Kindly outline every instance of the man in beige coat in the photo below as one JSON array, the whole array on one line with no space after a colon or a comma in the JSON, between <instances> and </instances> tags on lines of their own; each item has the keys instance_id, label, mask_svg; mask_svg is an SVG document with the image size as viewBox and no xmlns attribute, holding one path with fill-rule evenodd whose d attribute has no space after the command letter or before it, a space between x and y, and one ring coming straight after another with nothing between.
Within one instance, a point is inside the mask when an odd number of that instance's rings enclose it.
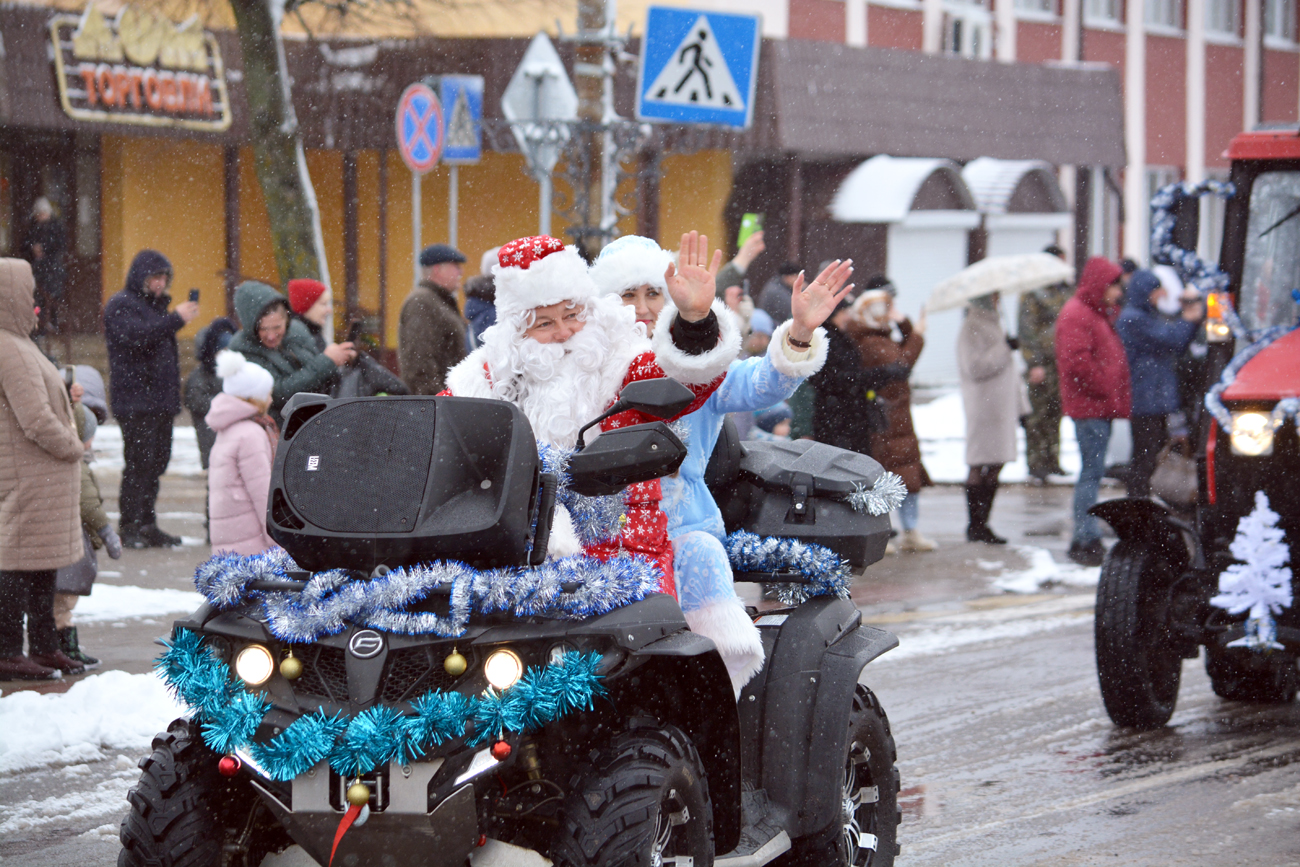
<instances>
[{"instance_id":1,"label":"man in beige coat","mask_svg":"<svg viewBox=\"0 0 1300 867\"><path fill-rule=\"evenodd\" d=\"M56 569L76 563L84 553L79 514L80 466L83 449L74 428L70 398L60 374L29 337L37 324L33 298L34 280L29 263L18 259L0 259L0 680L33 680L58 678L61 673L81 673L83 667L60 651L53 611ZM30 656L23 655L23 614L28 616L27 632Z\"/></svg>"}]
</instances>

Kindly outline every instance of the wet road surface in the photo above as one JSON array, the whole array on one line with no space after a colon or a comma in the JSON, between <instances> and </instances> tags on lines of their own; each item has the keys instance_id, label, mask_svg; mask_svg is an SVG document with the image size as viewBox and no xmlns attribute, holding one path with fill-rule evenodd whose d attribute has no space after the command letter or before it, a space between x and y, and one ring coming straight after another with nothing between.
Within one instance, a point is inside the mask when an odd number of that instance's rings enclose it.
<instances>
[{"instance_id":1,"label":"wet road surface","mask_svg":"<svg viewBox=\"0 0 1300 867\"><path fill-rule=\"evenodd\" d=\"M1200 660L1185 661L1177 710L1168 727L1148 734L1114 728L1106 716L1098 693L1093 656L1091 595L1081 595L949 616L911 618L890 623L903 642L895 657L870 664L863 680L876 691L891 718L904 788L901 865L1298 865L1300 857L1300 702L1276 708L1227 702L1214 696Z\"/></svg>"}]
</instances>

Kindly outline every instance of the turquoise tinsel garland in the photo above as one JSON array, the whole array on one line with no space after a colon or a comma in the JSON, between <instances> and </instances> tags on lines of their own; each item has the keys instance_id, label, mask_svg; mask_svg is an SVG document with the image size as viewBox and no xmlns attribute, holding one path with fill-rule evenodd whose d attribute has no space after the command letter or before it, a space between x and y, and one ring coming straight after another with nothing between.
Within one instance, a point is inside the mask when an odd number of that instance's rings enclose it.
<instances>
[{"instance_id":1,"label":"turquoise tinsel garland","mask_svg":"<svg viewBox=\"0 0 1300 867\"><path fill-rule=\"evenodd\" d=\"M358 776L394 760L408 764L449 739L464 736L470 721L474 731L465 743L474 747L490 739L538 728L576 711L592 709L594 698L605 693L599 672L600 654L569 651L556 663L528 669L518 683L503 691L488 690L482 697L433 690L412 701L413 715L381 704L349 718L316 712L298 718L267 744L249 742L270 706L259 694L250 693L238 678L232 678L228 665L210 652L199 634L182 628L155 664L171 691L193 709L202 726L204 741L215 751L224 755L243 748L274 780L289 781L325 759L342 776Z\"/></svg>"}]
</instances>

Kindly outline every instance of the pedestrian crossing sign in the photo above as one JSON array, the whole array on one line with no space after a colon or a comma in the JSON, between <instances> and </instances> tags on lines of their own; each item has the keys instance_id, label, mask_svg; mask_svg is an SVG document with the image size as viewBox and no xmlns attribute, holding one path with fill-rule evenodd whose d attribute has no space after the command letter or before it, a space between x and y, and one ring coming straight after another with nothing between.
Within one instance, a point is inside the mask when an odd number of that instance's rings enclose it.
<instances>
[{"instance_id":1,"label":"pedestrian crossing sign","mask_svg":"<svg viewBox=\"0 0 1300 867\"><path fill-rule=\"evenodd\" d=\"M482 108L484 80L481 76L463 75L444 75L439 78L445 125L442 161L449 164L473 164L480 161L482 150Z\"/></svg>"},{"instance_id":2,"label":"pedestrian crossing sign","mask_svg":"<svg viewBox=\"0 0 1300 867\"><path fill-rule=\"evenodd\" d=\"M652 6L648 13L638 78L637 119L676 123L722 125L747 129L752 119L761 34L761 17L755 16Z\"/></svg>"}]
</instances>

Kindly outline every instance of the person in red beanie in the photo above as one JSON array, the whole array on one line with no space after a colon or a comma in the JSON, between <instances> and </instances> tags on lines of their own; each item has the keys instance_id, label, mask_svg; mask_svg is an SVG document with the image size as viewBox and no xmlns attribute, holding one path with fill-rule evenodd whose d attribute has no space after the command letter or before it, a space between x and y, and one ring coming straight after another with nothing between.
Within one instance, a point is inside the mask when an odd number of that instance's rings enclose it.
<instances>
[{"instance_id":1,"label":"person in red beanie","mask_svg":"<svg viewBox=\"0 0 1300 867\"><path fill-rule=\"evenodd\" d=\"M1131 404L1130 374L1125 349L1114 326L1123 292L1120 266L1099 256L1088 259L1079 278L1075 294L1065 303L1056 323L1055 344L1062 412L1073 420L1083 466L1074 493L1074 531L1067 557L1078 564L1100 566L1105 554L1098 520L1087 512L1097 501L1113 419L1129 417Z\"/></svg>"},{"instance_id":2,"label":"person in red beanie","mask_svg":"<svg viewBox=\"0 0 1300 867\"><path fill-rule=\"evenodd\" d=\"M318 280L303 278L289 280L287 287L287 293L294 317L302 323L312 335L317 353L323 352L327 343L324 333L324 324L333 316L332 294L327 286Z\"/></svg>"}]
</instances>

